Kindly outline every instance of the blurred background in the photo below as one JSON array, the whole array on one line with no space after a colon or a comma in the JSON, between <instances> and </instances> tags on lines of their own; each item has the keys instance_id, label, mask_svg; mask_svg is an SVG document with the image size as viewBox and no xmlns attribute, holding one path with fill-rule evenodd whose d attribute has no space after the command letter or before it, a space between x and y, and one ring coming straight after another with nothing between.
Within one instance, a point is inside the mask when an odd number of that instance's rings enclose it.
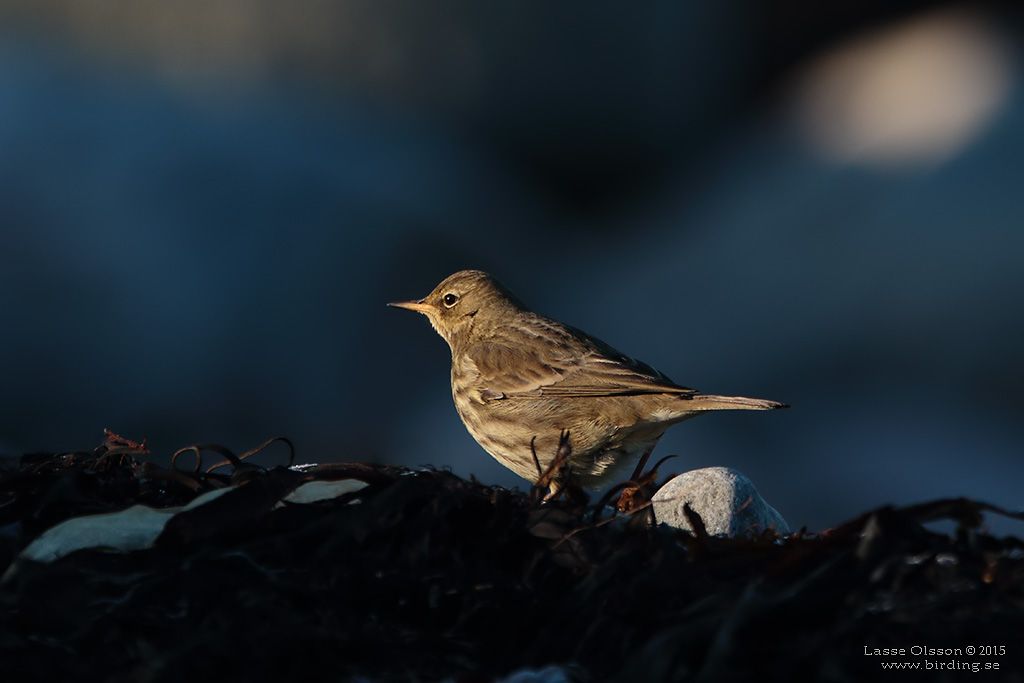
<instances>
[{"instance_id":1,"label":"blurred background","mask_svg":"<svg viewBox=\"0 0 1024 683\"><path fill-rule=\"evenodd\" d=\"M524 486L476 445L461 425L449 396L447 347L422 317L383 304L425 296L444 276L463 268L488 269L538 312L572 323L701 391L778 399L794 405L788 412L716 414L669 430L654 456L679 455L662 472L724 464L744 471L794 528L824 529L873 506L963 495L1018 509L1024 507L1024 99L1023 16L1011 3L856 0L703 0L632 3L417 2L413 0L175 2L0 0L0 454L91 449L108 429L149 444L159 460L193 442L217 442L240 453L277 434L293 439L301 462L363 461L442 466L492 484ZM994 521L991 528L1020 534L1020 524Z\"/></svg>"}]
</instances>

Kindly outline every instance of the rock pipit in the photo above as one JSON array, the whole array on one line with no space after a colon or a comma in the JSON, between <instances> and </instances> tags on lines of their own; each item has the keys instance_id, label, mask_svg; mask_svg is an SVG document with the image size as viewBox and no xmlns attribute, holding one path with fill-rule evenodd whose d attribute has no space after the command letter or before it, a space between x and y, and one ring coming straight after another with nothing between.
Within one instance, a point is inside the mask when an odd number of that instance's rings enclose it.
<instances>
[{"instance_id":1,"label":"rock pipit","mask_svg":"<svg viewBox=\"0 0 1024 683\"><path fill-rule=\"evenodd\" d=\"M534 483L555 459L562 433L567 430L571 453L566 467L556 473L550 489L553 495L570 479L592 490L611 483L640 458L641 465L669 426L712 410L733 409L770 410L787 406L770 400L702 394L677 384L656 369L627 356L582 331L530 311L513 293L485 272L470 270L452 274L421 300L388 304L423 313L450 347L452 355L451 382L455 406L468 431L484 449L505 466Z\"/></svg>"}]
</instances>

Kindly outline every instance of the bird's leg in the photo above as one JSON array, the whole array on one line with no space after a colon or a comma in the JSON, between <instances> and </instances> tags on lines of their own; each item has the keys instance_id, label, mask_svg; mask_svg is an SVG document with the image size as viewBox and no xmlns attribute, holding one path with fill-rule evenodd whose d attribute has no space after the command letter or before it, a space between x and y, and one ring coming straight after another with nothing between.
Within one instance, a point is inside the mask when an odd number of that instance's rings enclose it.
<instances>
[{"instance_id":1,"label":"bird's leg","mask_svg":"<svg viewBox=\"0 0 1024 683\"><path fill-rule=\"evenodd\" d=\"M551 501L556 499L562 494L562 488L559 482L555 481L551 481L548 492L541 498L545 502Z\"/></svg>"},{"instance_id":2,"label":"bird's leg","mask_svg":"<svg viewBox=\"0 0 1024 683\"><path fill-rule=\"evenodd\" d=\"M640 491L643 484L643 472L650 455L653 450L653 446L642 454L634 471L628 483L623 490L616 507L621 512L628 512L637 506L637 495Z\"/></svg>"},{"instance_id":3,"label":"bird's leg","mask_svg":"<svg viewBox=\"0 0 1024 683\"><path fill-rule=\"evenodd\" d=\"M674 455L666 456L660 460L646 473L642 473L642 465L649 455L650 450L642 456L641 463L633 479L625 483L617 508L621 512L629 512L640 508L649 503L656 491L657 480L659 475L659 469L666 461L678 457Z\"/></svg>"},{"instance_id":4,"label":"bird's leg","mask_svg":"<svg viewBox=\"0 0 1024 683\"><path fill-rule=\"evenodd\" d=\"M644 468L653 450L653 447L644 452L640 458L636 467L630 479L633 481L639 481L643 473Z\"/></svg>"},{"instance_id":5,"label":"bird's leg","mask_svg":"<svg viewBox=\"0 0 1024 683\"><path fill-rule=\"evenodd\" d=\"M572 452L568 430L562 430L555 457L546 470L542 471L536 451L535 444L536 437L531 438L531 451L539 476L535 483L535 490L549 490L542 500L546 501L553 500L561 494L564 484L570 478L570 469L568 462Z\"/></svg>"}]
</instances>

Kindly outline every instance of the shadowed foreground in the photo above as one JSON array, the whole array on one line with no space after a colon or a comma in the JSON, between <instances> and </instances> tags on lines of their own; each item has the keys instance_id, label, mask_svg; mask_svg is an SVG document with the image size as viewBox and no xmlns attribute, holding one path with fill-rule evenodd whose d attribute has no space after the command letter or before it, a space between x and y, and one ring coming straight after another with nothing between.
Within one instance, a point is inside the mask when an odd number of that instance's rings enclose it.
<instances>
[{"instance_id":1,"label":"shadowed foreground","mask_svg":"<svg viewBox=\"0 0 1024 683\"><path fill-rule=\"evenodd\" d=\"M777 537L770 531L756 541L719 539L646 524L644 513L608 522L609 512L561 501L541 505L534 496L462 480L448 473L356 464L265 470L232 460L233 476L167 470L145 461L145 447L114 437L91 453L27 455L0 473L0 569L45 530L70 517L120 510L138 503L161 508L183 505L210 488L241 484L213 501L171 517L151 548L125 553L79 550L48 564L20 559L0 586L0 661L9 680L157 681L350 679L383 680L490 680L522 669L561 664L567 680L856 680L878 675L882 662L977 662L985 680L1024 681L1024 541L981 533L982 513L999 510L964 499L876 510L827 532ZM360 479L367 486L326 501L278 504L286 495L310 480ZM864 648L978 648L1003 645L1005 654L869 656ZM953 519L953 536L928 531L922 522ZM962 680L962 671L928 671L928 680Z\"/></svg>"}]
</instances>

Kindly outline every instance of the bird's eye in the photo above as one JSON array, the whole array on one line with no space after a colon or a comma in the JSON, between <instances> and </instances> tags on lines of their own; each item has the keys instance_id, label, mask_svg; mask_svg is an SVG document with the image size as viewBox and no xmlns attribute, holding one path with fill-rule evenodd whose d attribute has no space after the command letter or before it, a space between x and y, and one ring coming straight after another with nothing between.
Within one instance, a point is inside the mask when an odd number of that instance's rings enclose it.
<instances>
[{"instance_id":1,"label":"bird's eye","mask_svg":"<svg viewBox=\"0 0 1024 683\"><path fill-rule=\"evenodd\" d=\"M449 308L453 307L459 300L459 295L452 293L447 293L443 298L443 302L446 307Z\"/></svg>"}]
</instances>

